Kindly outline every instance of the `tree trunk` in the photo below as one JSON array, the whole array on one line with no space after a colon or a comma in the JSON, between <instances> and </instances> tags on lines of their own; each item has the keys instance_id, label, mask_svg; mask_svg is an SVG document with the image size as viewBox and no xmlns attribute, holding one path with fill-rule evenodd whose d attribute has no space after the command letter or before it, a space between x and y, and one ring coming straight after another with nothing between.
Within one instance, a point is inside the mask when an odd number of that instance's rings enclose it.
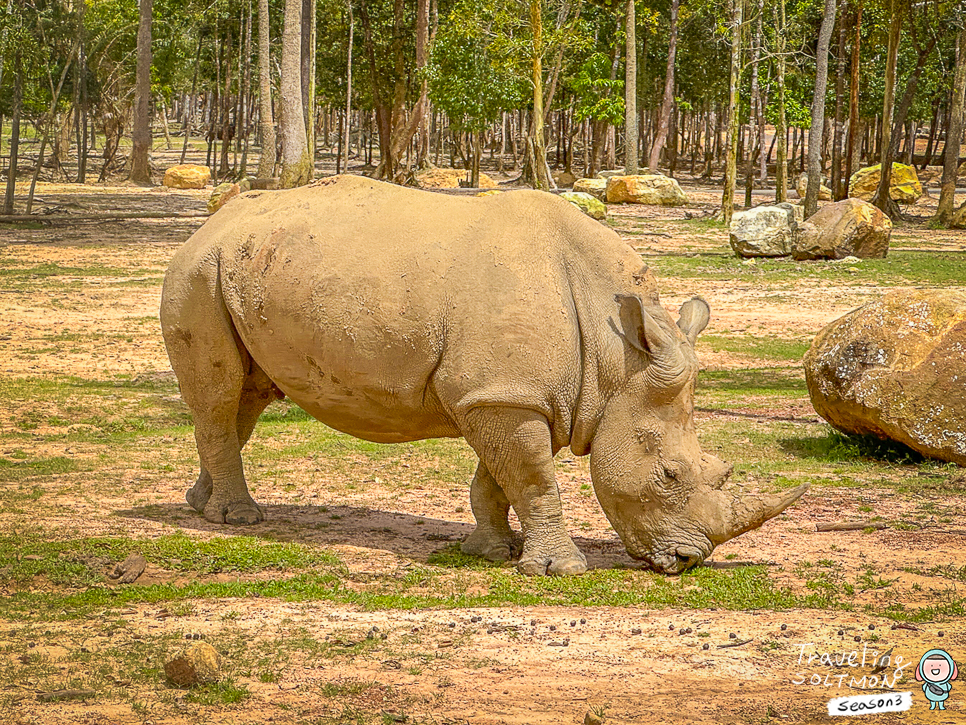
<instances>
[{"instance_id":1,"label":"tree trunk","mask_svg":"<svg viewBox=\"0 0 966 725\"><path fill-rule=\"evenodd\" d=\"M249 123L249 105L251 80L252 32L253 13L252 0L248 0L247 6L247 22L245 26L244 46L242 56L243 68L241 74L241 82L242 110L241 117L238 121L239 133L243 144L242 156L239 171L239 178L247 177L248 153Z\"/></svg>"},{"instance_id":2,"label":"tree trunk","mask_svg":"<svg viewBox=\"0 0 966 725\"><path fill-rule=\"evenodd\" d=\"M346 96L344 137L343 144L345 162L343 168L347 174L348 171L350 152L351 113L352 85L352 59L354 36L354 20L351 0L348 0L347 4L349 25L348 43L347 52L347 73Z\"/></svg>"},{"instance_id":3,"label":"tree trunk","mask_svg":"<svg viewBox=\"0 0 966 725\"><path fill-rule=\"evenodd\" d=\"M660 155L666 141L674 98L674 84L677 32L679 9L679 0L672 0L670 20L670 27L668 57L662 101L656 134L648 158L648 170L651 174L657 172L660 159Z\"/></svg>"},{"instance_id":4,"label":"tree trunk","mask_svg":"<svg viewBox=\"0 0 966 725\"><path fill-rule=\"evenodd\" d=\"M194 114L195 106L197 102L196 95L202 45L203 34L199 32L198 43L194 67L191 93L189 99L190 106L185 110L184 137L180 160L179 164L184 164L191 131Z\"/></svg>"},{"instance_id":5,"label":"tree trunk","mask_svg":"<svg viewBox=\"0 0 966 725\"><path fill-rule=\"evenodd\" d=\"M880 154L881 174L878 188L871 202L890 217L895 218L900 214L895 202L891 199L890 186L892 159L890 152L891 146L897 59L903 11L902 0L891 0L890 5L891 16L885 75L885 83L880 142Z\"/></svg>"},{"instance_id":6,"label":"tree trunk","mask_svg":"<svg viewBox=\"0 0 966 725\"><path fill-rule=\"evenodd\" d=\"M739 131L739 95L742 17L743 13L743 0L732 0L732 18L729 99L729 119L727 137L727 148L722 208L722 219L725 225L729 227L733 213L736 177L736 160Z\"/></svg>"},{"instance_id":7,"label":"tree trunk","mask_svg":"<svg viewBox=\"0 0 966 725\"><path fill-rule=\"evenodd\" d=\"M849 127L846 156L846 167L843 180L846 192L848 196L848 186L861 150L856 141L861 123L859 115L859 86L861 31L861 23L863 8L862 0L859 0L855 15L854 25L855 29L852 48L850 67L850 88Z\"/></svg>"},{"instance_id":8,"label":"tree trunk","mask_svg":"<svg viewBox=\"0 0 966 725\"><path fill-rule=\"evenodd\" d=\"M752 203L754 179L754 159L755 139L758 129L755 123L756 117L762 114L759 104L760 99L759 64L762 36L761 16L763 11L763 0L759 0L757 9L758 21L755 34L752 41L752 69L750 93L751 97L751 105L749 123L749 139L746 166L745 191L745 207L751 207ZM757 139L759 148L763 141L763 136Z\"/></svg>"},{"instance_id":9,"label":"tree trunk","mask_svg":"<svg viewBox=\"0 0 966 725\"><path fill-rule=\"evenodd\" d=\"M315 111L316 87L316 22L317 0L303 0L301 34L301 73L303 112L306 130L306 141L310 163L310 179L314 174L315 146L315 128L316 124Z\"/></svg>"},{"instance_id":10,"label":"tree trunk","mask_svg":"<svg viewBox=\"0 0 966 725\"><path fill-rule=\"evenodd\" d=\"M273 176L276 163L276 149L277 143L272 101L272 88L270 64L270 49L271 45L269 21L269 0L258 0L258 19L259 23L258 46L259 80L259 131L261 150L257 174L259 178L268 178Z\"/></svg>"},{"instance_id":11,"label":"tree trunk","mask_svg":"<svg viewBox=\"0 0 966 725\"><path fill-rule=\"evenodd\" d=\"M17 51L14 58L14 76L13 105L11 123L11 137L9 155L8 175L4 202L3 213L9 215L14 214L14 205L19 153L19 144L22 104L22 74L23 76L21 53Z\"/></svg>"},{"instance_id":12,"label":"tree trunk","mask_svg":"<svg viewBox=\"0 0 966 725\"><path fill-rule=\"evenodd\" d=\"M844 21L845 11L843 6L842 21L839 26L838 41L838 59L835 89L834 132L832 154L832 162L830 178L830 183L833 199L837 201L843 199L847 196L847 190L843 188L842 177L843 106L842 99L844 91L846 26Z\"/></svg>"},{"instance_id":13,"label":"tree trunk","mask_svg":"<svg viewBox=\"0 0 966 725\"><path fill-rule=\"evenodd\" d=\"M546 147L544 131L543 91L542 70L542 21L541 0L529 0L532 40L532 58L533 112L531 122L531 132L527 142L526 160L524 176L527 182L536 189L549 190L553 185L546 159Z\"/></svg>"},{"instance_id":14,"label":"tree trunk","mask_svg":"<svg viewBox=\"0 0 966 725\"><path fill-rule=\"evenodd\" d=\"M625 57L625 174L635 176L638 172L638 127L637 104L637 57L635 0L627 0L626 4L625 31L626 36Z\"/></svg>"},{"instance_id":15,"label":"tree trunk","mask_svg":"<svg viewBox=\"0 0 966 725\"><path fill-rule=\"evenodd\" d=\"M825 97L827 85L829 44L835 20L836 8L836 0L826 0L816 53L816 80L811 111L811 127L808 134L808 180L804 208L804 215L806 219L813 215L817 210L821 182L823 133L825 110Z\"/></svg>"},{"instance_id":16,"label":"tree trunk","mask_svg":"<svg viewBox=\"0 0 966 725\"><path fill-rule=\"evenodd\" d=\"M949 225L954 209L954 196L964 122L964 91L966 91L966 29L961 29L958 36L958 52L952 85L949 121L946 131L946 140L944 152L944 163L939 204L935 220L945 226Z\"/></svg>"},{"instance_id":17,"label":"tree trunk","mask_svg":"<svg viewBox=\"0 0 966 725\"><path fill-rule=\"evenodd\" d=\"M139 13L140 17L137 39L136 81L135 106L132 135L133 147L131 159L131 181L141 184L150 184L152 180L149 156L152 141L150 119L152 47L152 20L153 0L139 0Z\"/></svg>"},{"instance_id":18,"label":"tree trunk","mask_svg":"<svg viewBox=\"0 0 966 725\"><path fill-rule=\"evenodd\" d=\"M307 143L305 118L302 103L301 52L302 18L302 0L286 0L282 49L281 82L281 95L284 112L282 116L282 165L280 187L291 188L307 184L311 177L311 163Z\"/></svg>"}]
</instances>

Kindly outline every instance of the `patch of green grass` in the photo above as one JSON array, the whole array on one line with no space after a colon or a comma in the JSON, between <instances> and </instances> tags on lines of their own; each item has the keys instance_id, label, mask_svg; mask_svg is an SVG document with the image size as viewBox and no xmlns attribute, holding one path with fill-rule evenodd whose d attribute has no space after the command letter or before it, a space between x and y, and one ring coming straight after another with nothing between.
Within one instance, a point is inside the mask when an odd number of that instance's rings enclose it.
<instances>
[{"instance_id":1,"label":"patch of green grass","mask_svg":"<svg viewBox=\"0 0 966 725\"><path fill-rule=\"evenodd\" d=\"M218 682L200 685L190 688L185 697L185 701L206 706L223 706L237 704L248 698L251 694L244 684L236 684L233 679L229 678Z\"/></svg>"},{"instance_id":2,"label":"patch of green grass","mask_svg":"<svg viewBox=\"0 0 966 725\"><path fill-rule=\"evenodd\" d=\"M701 346L708 346L715 352L727 352L741 354L760 359L773 360L800 361L809 347L808 342L775 338L764 338L748 336L705 335L700 338L699 355Z\"/></svg>"},{"instance_id":3,"label":"patch of green grass","mask_svg":"<svg viewBox=\"0 0 966 725\"><path fill-rule=\"evenodd\" d=\"M851 435L826 427L824 436L793 438L782 441L783 448L797 456L830 462L863 461L873 460L894 464L919 464L926 460L922 455L902 444L894 441L883 440L869 435Z\"/></svg>"},{"instance_id":4,"label":"patch of green grass","mask_svg":"<svg viewBox=\"0 0 966 725\"><path fill-rule=\"evenodd\" d=\"M61 456L53 456L41 458L22 460L10 460L0 457L0 482L5 483L19 481L27 481L34 478L41 477L68 474L78 470L78 463L73 459ZM16 492L6 491L0 491L0 500L15 500L17 496ZM43 494L38 494L32 498L34 500Z\"/></svg>"},{"instance_id":5,"label":"patch of green grass","mask_svg":"<svg viewBox=\"0 0 966 725\"><path fill-rule=\"evenodd\" d=\"M863 260L855 265L829 261L796 262L786 259L758 259L754 265L748 265L722 249L720 253L701 253L691 256L668 255L654 259L652 264L658 276L727 281L735 283L750 283L781 288L802 283L827 285L831 284L848 285L862 283L939 287L960 284L966 277L966 256L955 252L941 253L895 250L885 259Z\"/></svg>"},{"instance_id":6,"label":"patch of green grass","mask_svg":"<svg viewBox=\"0 0 966 725\"><path fill-rule=\"evenodd\" d=\"M165 569L206 574L225 572L250 573L267 570L286 571L300 571L316 567L325 567L341 570L341 561L330 552L298 544L268 541L254 537L219 537L208 540L193 539L182 532L147 540L137 540L115 537L90 538L52 541L45 532L30 532L25 534L0 536L0 582L24 583L42 575L53 583L66 586L91 586L105 581L97 567L106 561L119 562L132 553L140 553L148 562Z\"/></svg>"}]
</instances>

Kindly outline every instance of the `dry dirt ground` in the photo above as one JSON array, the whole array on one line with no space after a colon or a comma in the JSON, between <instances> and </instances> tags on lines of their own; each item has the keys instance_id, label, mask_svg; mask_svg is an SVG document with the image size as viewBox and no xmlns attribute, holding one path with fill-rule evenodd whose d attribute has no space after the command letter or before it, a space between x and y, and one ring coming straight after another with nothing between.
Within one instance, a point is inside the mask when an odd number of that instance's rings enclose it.
<instances>
[{"instance_id":1,"label":"dry dirt ground","mask_svg":"<svg viewBox=\"0 0 966 725\"><path fill-rule=\"evenodd\" d=\"M488 607L384 606L311 598L231 595L134 602L73 619L35 611L0 619L0 723L321 723L325 722L578 723L592 710L614 723L812 723L832 721L825 710L831 698L870 692L912 691L914 705L908 714L863 716L868 723L966 723L966 684L955 683L947 710L930 712L913 674L920 655L939 646L966 663L966 620L961 607L950 606L929 617L885 616L897 601L911 611L965 597L966 526L962 526L963 496L942 486L957 474L941 467L865 464L847 470L852 485L839 485L840 470L802 461L781 464L780 476L828 478L782 517L717 549L713 563L722 569L748 562L763 566L771 583L797 595L850 587L847 607L609 606L594 598L558 606L532 602ZM195 474L190 427L171 428L116 449L78 434L100 423L55 396L41 402L17 391L40 389L38 381L146 381L164 392L141 403L180 411L156 318L166 260L203 220L119 220L0 231L0 377L7 401L0 409L0 472L27 460L67 460L66 470L0 479L6 496L0 529L9 537L32 531L47 539L107 536L147 542L180 530L197 542L246 534L265 542L292 541L337 555L347 590L364 593L402 581L410 593L432 595L437 581L472 595L495 594L495 585L517 586L513 570L456 572L419 584L437 554L471 531L464 463L455 475L440 453L420 449L385 462L348 450L335 462L291 452L303 433L300 422L255 433L260 455L249 467L256 497L267 506L268 521L246 530L210 525L186 506L182 494ZM611 222L659 273L669 309L696 293L710 300L715 316L705 336L734 343L698 347L708 379L749 370L801 380L796 360L755 353L748 340L805 343L823 325L890 286L871 280L819 284L796 278L769 284L660 272L668 260L727 253L726 231L689 222L684 214L703 216L716 202L713 188L694 188L687 211L627 206L611 209ZM803 395L728 398L727 392L699 400L698 426L709 445L746 461L734 484L756 488L778 482L778 473L754 467L759 435L777 425L794 435L819 437L820 422ZM596 573L634 568L587 487L590 482L586 461L562 454L557 468L568 524ZM203 637L221 650L244 698L206 702L165 684L156 666L187 637ZM59 211L203 209L207 193L108 187L50 187L39 189L42 205ZM188 571L150 561L137 586L264 581L272 572ZM966 234L899 225L894 242L902 248L964 253ZM19 595L75 592L41 576L25 583L5 577L21 556L0 562L0 592L11 602ZM94 694L75 700L40 702L37 695L69 686L107 663ZM873 515L883 522L919 522L872 531L815 533L816 523L869 520ZM815 656L847 657L855 650L854 665L830 666ZM877 654L891 650L892 661L873 676ZM153 661L153 680L124 672L142 669ZM698 589L701 584L682 579L671 586ZM120 405L108 389L104 406ZM922 479L932 485L903 489ZM114 561L93 564L106 572Z\"/></svg>"}]
</instances>

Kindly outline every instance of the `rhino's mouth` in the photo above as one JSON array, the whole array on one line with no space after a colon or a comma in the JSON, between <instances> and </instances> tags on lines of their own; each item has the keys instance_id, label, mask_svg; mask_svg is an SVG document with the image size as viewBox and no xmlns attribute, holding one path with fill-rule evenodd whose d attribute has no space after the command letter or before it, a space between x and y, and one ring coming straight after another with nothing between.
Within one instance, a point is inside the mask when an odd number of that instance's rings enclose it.
<instances>
[{"instance_id":1,"label":"rhino's mouth","mask_svg":"<svg viewBox=\"0 0 966 725\"><path fill-rule=\"evenodd\" d=\"M665 574L679 574L702 563L707 555L704 551L694 545L676 545L664 550L637 554L632 554L633 557L643 561L653 570Z\"/></svg>"}]
</instances>

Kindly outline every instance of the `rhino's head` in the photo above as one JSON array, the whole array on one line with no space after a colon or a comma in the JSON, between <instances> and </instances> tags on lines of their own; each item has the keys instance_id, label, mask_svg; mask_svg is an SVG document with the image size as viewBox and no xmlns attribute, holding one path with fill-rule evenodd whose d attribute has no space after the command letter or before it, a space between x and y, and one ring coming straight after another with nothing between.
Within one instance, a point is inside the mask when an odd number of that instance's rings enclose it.
<instances>
[{"instance_id":1,"label":"rhino's head","mask_svg":"<svg viewBox=\"0 0 966 725\"><path fill-rule=\"evenodd\" d=\"M661 306L647 308L637 296L619 296L620 328L626 340L622 380L609 395L591 445L591 473L599 502L632 557L646 561L656 571L675 574L703 562L715 546L756 527L780 513L803 494L807 485L781 495L736 495L720 491L731 470L731 466L701 450L694 427L693 401L697 364L692 345L709 320L710 308L699 298L683 304L677 327Z\"/></svg>"}]
</instances>

